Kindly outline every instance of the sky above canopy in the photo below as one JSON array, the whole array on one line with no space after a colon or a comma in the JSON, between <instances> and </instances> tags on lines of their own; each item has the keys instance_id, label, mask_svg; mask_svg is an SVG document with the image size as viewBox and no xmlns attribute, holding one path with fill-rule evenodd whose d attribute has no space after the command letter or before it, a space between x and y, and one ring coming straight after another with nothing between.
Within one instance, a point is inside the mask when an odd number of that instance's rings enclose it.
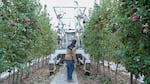
<instances>
[{"instance_id":1,"label":"sky above canopy","mask_svg":"<svg viewBox=\"0 0 150 84\"><path fill-rule=\"evenodd\" d=\"M41 4L43 5L47 5L47 10L49 14L50 12L51 17L56 17L54 13L53 7L56 6L76 6L76 4L74 2L75 0L40 0ZM75 1L78 1L79 5L79 6L86 7L88 8L86 9L92 8L94 3L94 0L77 0Z\"/></svg>"},{"instance_id":2,"label":"sky above canopy","mask_svg":"<svg viewBox=\"0 0 150 84\"><path fill-rule=\"evenodd\" d=\"M56 23L57 20L56 15L54 11L54 8L52 7L59 7L57 6L61 7L59 6L64 7L76 7L77 6L75 2L74 3L75 0L44 0L40 0L40 1L43 6L46 5L47 5L47 11L50 15L50 19L51 17L52 19L51 23L54 25L58 23ZM86 13L87 16L88 14L88 10L91 8L93 8L94 2L96 0L77 0L75 1L77 1L80 7L86 7L85 13ZM69 14L72 15L71 13ZM69 11L71 12L73 11Z\"/></svg>"}]
</instances>

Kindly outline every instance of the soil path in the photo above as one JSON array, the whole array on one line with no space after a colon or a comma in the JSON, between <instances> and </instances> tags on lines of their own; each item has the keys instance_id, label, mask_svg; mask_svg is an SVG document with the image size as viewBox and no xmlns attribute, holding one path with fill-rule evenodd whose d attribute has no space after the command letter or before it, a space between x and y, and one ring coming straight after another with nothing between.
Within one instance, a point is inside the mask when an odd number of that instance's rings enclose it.
<instances>
[{"instance_id":1,"label":"soil path","mask_svg":"<svg viewBox=\"0 0 150 84\"><path fill-rule=\"evenodd\" d=\"M29 77L23 80L21 84L49 84L49 83L51 80L53 76L50 77L49 75L49 71L48 66L44 66L44 67L40 69L35 71L36 72L31 73Z\"/></svg>"},{"instance_id":2,"label":"soil path","mask_svg":"<svg viewBox=\"0 0 150 84\"><path fill-rule=\"evenodd\" d=\"M54 75L56 76L51 80L50 84L78 84L77 75L76 76L76 71L73 72L73 82L68 82L67 79L67 74L66 76L67 72L66 67L65 66L61 66L58 73Z\"/></svg>"}]
</instances>

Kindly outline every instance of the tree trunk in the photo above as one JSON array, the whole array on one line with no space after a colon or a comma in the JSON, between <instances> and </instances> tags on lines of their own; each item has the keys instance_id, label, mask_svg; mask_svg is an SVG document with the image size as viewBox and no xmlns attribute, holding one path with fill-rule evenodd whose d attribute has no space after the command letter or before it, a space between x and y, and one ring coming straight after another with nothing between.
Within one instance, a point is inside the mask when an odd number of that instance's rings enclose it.
<instances>
[{"instance_id":1,"label":"tree trunk","mask_svg":"<svg viewBox=\"0 0 150 84\"><path fill-rule=\"evenodd\" d=\"M22 69L20 79L20 84L22 82L23 76L23 71Z\"/></svg>"},{"instance_id":2,"label":"tree trunk","mask_svg":"<svg viewBox=\"0 0 150 84\"><path fill-rule=\"evenodd\" d=\"M108 60L108 75L110 73L110 69L109 62Z\"/></svg>"},{"instance_id":3,"label":"tree trunk","mask_svg":"<svg viewBox=\"0 0 150 84\"><path fill-rule=\"evenodd\" d=\"M48 57L46 57L46 61L45 64L48 64Z\"/></svg>"},{"instance_id":4,"label":"tree trunk","mask_svg":"<svg viewBox=\"0 0 150 84\"><path fill-rule=\"evenodd\" d=\"M30 74L30 65L31 63L29 61L29 67L28 67L29 69L28 74L28 78Z\"/></svg>"},{"instance_id":5,"label":"tree trunk","mask_svg":"<svg viewBox=\"0 0 150 84\"><path fill-rule=\"evenodd\" d=\"M96 76L98 73L99 62L97 60L96 65L97 63L96 68Z\"/></svg>"},{"instance_id":6,"label":"tree trunk","mask_svg":"<svg viewBox=\"0 0 150 84\"><path fill-rule=\"evenodd\" d=\"M11 75L10 77L11 70L9 68L9 73L8 80L8 84L10 84Z\"/></svg>"},{"instance_id":7,"label":"tree trunk","mask_svg":"<svg viewBox=\"0 0 150 84\"><path fill-rule=\"evenodd\" d=\"M34 72L36 67L36 63L33 63L33 68L32 72Z\"/></svg>"},{"instance_id":8,"label":"tree trunk","mask_svg":"<svg viewBox=\"0 0 150 84\"><path fill-rule=\"evenodd\" d=\"M43 55L42 64L42 68L44 65L44 60L45 62L44 57Z\"/></svg>"},{"instance_id":9,"label":"tree trunk","mask_svg":"<svg viewBox=\"0 0 150 84\"><path fill-rule=\"evenodd\" d=\"M117 64L115 74L115 84L117 84L117 79L118 67L118 61Z\"/></svg>"},{"instance_id":10,"label":"tree trunk","mask_svg":"<svg viewBox=\"0 0 150 84\"><path fill-rule=\"evenodd\" d=\"M38 70L39 68L39 57L38 59Z\"/></svg>"},{"instance_id":11,"label":"tree trunk","mask_svg":"<svg viewBox=\"0 0 150 84\"><path fill-rule=\"evenodd\" d=\"M96 72L96 63L94 59L94 72Z\"/></svg>"},{"instance_id":12,"label":"tree trunk","mask_svg":"<svg viewBox=\"0 0 150 84\"><path fill-rule=\"evenodd\" d=\"M34 71L36 71L37 59L34 64Z\"/></svg>"},{"instance_id":13,"label":"tree trunk","mask_svg":"<svg viewBox=\"0 0 150 84\"><path fill-rule=\"evenodd\" d=\"M29 74L28 76L28 70L26 74L25 72L26 76L25 78L28 78ZM26 70L28 67L26 62L26 68L25 66Z\"/></svg>"},{"instance_id":14,"label":"tree trunk","mask_svg":"<svg viewBox=\"0 0 150 84\"><path fill-rule=\"evenodd\" d=\"M100 68L100 64L98 60L98 70L99 76L101 71Z\"/></svg>"},{"instance_id":15,"label":"tree trunk","mask_svg":"<svg viewBox=\"0 0 150 84\"><path fill-rule=\"evenodd\" d=\"M104 78L105 76L105 67L104 62L104 58L102 60L103 68Z\"/></svg>"},{"instance_id":16,"label":"tree trunk","mask_svg":"<svg viewBox=\"0 0 150 84\"><path fill-rule=\"evenodd\" d=\"M13 69L13 75L12 84L15 84L15 69Z\"/></svg>"},{"instance_id":17,"label":"tree trunk","mask_svg":"<svg viewBox=\"0 0 150 84\"><path fill-rule=\"evenodd\" d=\"M17 74L16 80L15 84L19 84L19 81L17 80L20 80L19 74L20 72L18 69Z\"/></svg>"},{"instance_id":18,"label":"tree trunk","mask_svg":"<svg viewBox=\"0 0 150 84\"><path fill-rule=\"evenodd\" d=\"M133 84L133 75L131 71L130 76L130 84Z\"/></svg>"}]
</instances>

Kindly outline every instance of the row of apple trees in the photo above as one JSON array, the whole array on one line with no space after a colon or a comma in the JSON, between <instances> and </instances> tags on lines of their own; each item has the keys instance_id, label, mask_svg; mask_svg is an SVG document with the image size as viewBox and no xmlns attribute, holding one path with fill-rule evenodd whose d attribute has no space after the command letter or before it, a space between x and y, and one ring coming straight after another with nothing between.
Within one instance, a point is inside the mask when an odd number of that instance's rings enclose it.
<instances>
[{"instance_id":1,"label":"row of apple trees","mask_svg":"<svg viewBox=\"0 0 150 84\"><path fill-rule=\"evenodd\" d=\"M44 11L39 1L37 0L11 0L13 1L7 0L2 0L0 6L0 73L5 71L14 67L16 67L19 69L23 68L22 67L21 64L24 64L31 61L33 59L39 58L41 56L46 56L52 52L54 51L56 43L54 39L56 36L56 35L53 30L52 31L48 13L46 11L46 6L44 7Z\"/></svg>"},{"instance_id":2,"label":"row of apple trees","mask_svg":"<svg viewBox=\"0 0 150 84\"><path fill-rule=\"evenodd\" d=\"M101 0L101 2L94 5L94 8L91 16L90 17L89 23L85 26L85 30L84 43L87 50L93 57L99 60L104 60L113 61L117 63L120 63L124 65L128 71L134 74L138 77L138 75L144 75L144 80L145 84L149 84L150 82L150 0L119 0L121 1L115 0Z\"/></svg>"}]
</instances>

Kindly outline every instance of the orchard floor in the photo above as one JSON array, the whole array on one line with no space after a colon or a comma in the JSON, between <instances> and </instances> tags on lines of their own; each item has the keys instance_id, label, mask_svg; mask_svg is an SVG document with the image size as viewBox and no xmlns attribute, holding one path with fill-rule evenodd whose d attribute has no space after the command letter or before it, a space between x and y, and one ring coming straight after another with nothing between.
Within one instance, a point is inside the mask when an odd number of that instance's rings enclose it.
<instances>
[{"instance_id":1,"label":"orchard floor","mask_svg":"<svg viewBox=\"0 0 150 84\"><path fill-rule=\"evenodd\" d=\"M38 70L33 73L30 73L29 77L23 80L22 83L23 84L49 84L52 78L52 77L49 76L49 71L48 66L44 66L44 67Z\"/></svg>"},{"instance_id":2,"label":"orchard floor","mask_svg":"<svg viewBox=\"0 0 150 84\"><path fill-rule=\"evenodd\" d=\"M83 68L83 65L77 66L75 70L76 72L78 83L79 84L130 84L129 77L122 74L118 72L117 77L117 83L116 83L115 78L116 76L115 77L115 72L110 70L109 69L109 73L107 70L108 70L106 66L105 69L105 76L104 73L103 69L101 65L100 64L98 69L94 67L96 67L97 66L93 66L96 64L92 64L91 67L91 74L89 76L85 75ZM44 67L40 69L35 72L30 74L29 78L24 79L23 83L21 84L50 84L50 83L54 77L59 71L59 68L56 71L57 73L51 76L49 76L49 74L48 65L45 65ZM94 69L97 69L98 71L96 75L96 70ZM64 83L59 83L62 84L66 84ZM136 84L140 84L142 83L138 83ZM58 67L60 66L56 66Z\"/></svg>"}]
</instances>

